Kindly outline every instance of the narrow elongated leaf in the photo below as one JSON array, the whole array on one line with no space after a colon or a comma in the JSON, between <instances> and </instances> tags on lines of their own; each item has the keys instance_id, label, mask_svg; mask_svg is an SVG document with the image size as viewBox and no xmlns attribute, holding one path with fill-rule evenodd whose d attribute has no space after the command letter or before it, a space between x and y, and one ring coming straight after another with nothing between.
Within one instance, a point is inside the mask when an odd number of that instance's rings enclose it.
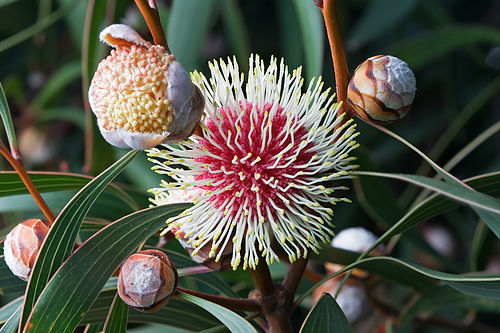
<instances>
[{"instance_id":1,"label":"narrow elongated leaf","mask_svg":"<svg viewBox=\"0 0 500 333\"><path fill-rule=\"evenodd\" d=\"M200 59L201 51L209 27L218 2L214 0L192 0L188 1L174 1L172 7L169 19L167 33L167 39L172 52L188 72L196 68ZM186 20L187 17L197 18L194 20Z\"/></svg>"},{"instance_id":2,"label":"narrow elongated leaf","mask_svg":"<svg viewBox=\"0 0 500 333\"><path fill-rule=\"evenodd\" d=\"M192 295L184 293L178 293L181 298L190 302L191 302L208 311L223 323L230 331L234 333L253 332L257 332L253 326L247 321L243 318L234 312L219 305Z\"/></svg>"},{"instance_id":3,"label":"narrow elongated leaf","mask_svg":"<svg viewBox=\"0 0 500 333\"><path fill-rule=\"evenodd\" d=\"M54 104L56 97L67 89L68 85L80 78L81 74L81 64L79 60L77 60L66 64L60 68L57 72L52 75L49 80L45 83L32 102L36 110L41 111L41 109L51 105L50 103ZM42 114L44 113L40 112L38 113Z\"/></svg>"},{"instance_id":4,"label":"narrow elongated leaf","mask_svg":"<svg viewBox=\"0 0 500 333\"><path fill-rule=\"evenodd\" d=\"M456 309L473 310L489 312L500 313L500 300L495 300L465 295L450 287L445 285L442 285L432 289L420 296L407 308L401 313L400 318L402 323L406 322L418 315L424 315L428 316L441 309Z\"/></svg>"},{"instance_id":5,"label":"narrow elongated leaf","mask_svg":"<svg viewBox=\"0 0 500 333\"><path fill-rule=\"evenodd\" d=\"M29 172L28 174L39 192L47 192L68 190L79 189L90 182L93 178L86 175L68 173L52 172ZM17 173L9 171L0 171L0 197L29 193L27 189ZM111 184L104 190L114 195L132 209L139 209L140 207L132 197L115 185Z\"/></svg>"},{"instance_id":6,"label":"narrow elongated leaf","mask_svg":"<svg viewBox=\"0 0 500 333\"><path fill-rule=\"evenodd\" d=\"M417 153L448 183L461 187L460 194L462 197L466 196L470 198L470 196L477 196L477 192L472 189L448 172L435 163L434 161L406 140L393 132L380 125L368 122L373 126L379 130L393 137ZM481 206L472 204L471 207L485 222L495 233L500 238L499 223L500 225L500 212L492 212L491 210ZM482 200L488 200L486 197ZM498 205L500 207L500 200Z\"/></svg>"},{"instance_id":7,"label":"narrow elongated leaf","mask_svg":"<svg viewBox=\"0 0 500 333\"><path fill-rule=\"evenodd\" d=\"M453 200L441 194L434 194L413 208L377 240L375 247L379 244L387 240L391 237L407 230L418 223L426 220L449 210L460 206L459 202ZM500 195L500 172L498 172L470 178L464 181L468 185L481 192L496 197Z\"/></svg>"},{"instance_id":8,"label":"narrow elongated leaf","mask_svg":"<svg viewBox=\"0 0 500 333\"><path fill-rule=\"evenodd\" d=\"M14 154L18 154L17 143L14 127L10 111L5 95L5 94L2 86L0 82L0 116L2 120L5 131L8 139L11 151Z\"/></svg>"},{"instance_id":9,"label":"narrow elongated leaf","mask_svg":"<svg viewBox=\"0 0 500 333\"><path fill-rule=\"evenodd\" d=\"M395 270L389 269L389 265L382 263L380 267L374 266L366 266L364 270L382 277L387 280L393 281L405 286L412 288L419 291L424 291L434 284L433 279L423 275L415 274L411 271L407 270ZM323 262L332 262L343 265L351 265L357 261L361 253L357 252L349 251L342 249L330 247L326 247L317 255L314 258Z\"/></svg>"},{"instance_id":10,"label":"narrow elongated leaf","mask_svg":"<svg viewBox=\"0 0 500 333\"><path fill-rule=\"evenodd\" d=\"M131 151L111 166L97 177L95 178L77 193L59 214L46 237L41 248L33 269L26 292L21 324L23 328L38 297L53 274L72 251L75 240L82 222L90 208L97 198L108 185L141 151ZM71 285L71 282L65 285Z\"/></svg>"},{"instance_id":11,"label":"narrow elongated leaf","mask_svg":"<svg viewBox=\"0 0 500 333\"><path fill-rule=\"evenodd\" d=\"M0 324L4 323L18 310L20 306L22 306L23 301L23 297L21 296L20 296L7 304L0 308Z\"/></svg>"},{"instance_id":12,"label":"narrow elongated leaf","mask_svg":"<svg viewBox=\"0 0 500 333\"><path fill-rule=\"evenodd\" d=\"M154 323L172 326L193 331L198 331L210 328L221 324L210 313L189 302L173 298L163 307L157 311L152 313L140 312L131 308L129 311L128 320L131 323ZM116 287L112 290L107 290L102 292L80 323L99 323L105 320L114 296L116 292Z\"/></svg>"},{"instance_id":13,"label":"narrow elongated leaf","mask_svg":"<svg viewBox=\"0 0 500 333\"><path fill-rule=\"evenodd\" d=\"M14 275L12 273L6 264L2 254L0 257L0 294L9 296L13 295L16 296L22 294L26 288L26 282ZM0 243L0 245L3 249L3 244Z\"/></svg>"},{"instance_id":14,"label":"narrow elongated leaf","mask_svg":"<svg viewBox=\"0 0 500 333\"><path fill-rule=\"evenodd\" d=\"M22 305L20 305L17 309L10 317L5 323L0 330L0 333L16 333L18 329L19 325L19 321L21 314L22 309Z\"/></svg>"},{"instance_id":15,"label":"narrow elongated leaf","mask_svg":"<svg viewBox=\"0 0 500 333\"><path fill-rule=\"evenodd\" d=\"M418 69L432 62L437 58L455 50L479 43L488 44L496 44L500 42L500 33L498 29L488 28L481 26L449 26L436 30L432 30L416 37L402 42L395 45L386 53L391 54L405 60L412 69Z\"/></svg>"},{"instance_id":16,"label":"narrow elongated leaf","mask_svg":"<svg viewBox=\"0 0 500 333\"><path fill-rule=\"evenodd\" d=\"M316 6L313 1L293 0L301 28L303 46L304 44L306 71L307 79L309 80L313 77L320 75L322 71L324 39L324 32L323 23L320 10Z\"/></svg>"},{"instance_id":17,"label":"narrow elongated leaf","mask_svg":"<svg viewBox=\"0 0 500 333\"><path fill-rule=\"evenodd\" d=\"M470 206L473 208L477 208L485 211L493 217L485 221L490 229L494 232L497 237L500 237L500 200L479 192L468 189L458 185L447 183L426 177L415 175L369 172L359 171L352 174L359 175L372 176L389 178L402 180L428 189Z\"/></svg>"},{"instance_id":18,"label":"narrow elongated leaf","mask_svg":"<svg viewBox=\"0 0 500 333\"><path fill-rule=\"evenodd\" d=\"M248 33L240 6L239 2L235 0L222 0L221 13L224 21L225 31L235 53L241 68L244 72L248 68L247 64L247 60L250 54L250 45Z\"/></svg>"},{"instance_id":19,"label":"narrow elongated leaf","mask_svg":"<svg viewBox=\"0 0 500 333\"><path fill-rule=\"evenodd\" d=\"M315 333L319 332L326 333L335 333L342 332L344 333L353 332L348 321L341 308L330 294L325 293L310 311L305 320L301 328L300 333Z\"/></svg>"},{"instance_id":20,"label":"narrow elongated leaf","mask_svg":"<svg viewBox=\"0 0 500 333\"><path fill-rule=\"evenodd\" d=\"M396 0L373 0L367 3L367 7L363 12L362 16L358 19L347 41L348 48L353 49L357 49L361 47L366 43L380 36L395 26L407 17L415 7L418 2L417 0L408 0L404 1Z\"/></svg>"},{"instance_id":21,"label":"narrow elongated leaf","mask_svg":"<svg viewBox=\"0 0 500 333\"><path fill-rule=\"evenodd\" d=\"M47 285L38 299L30 316L24 332L72 332L76 327L84 315L90 308L111 275L125 258L131 253L146 239L165 225L165 221L170 217L176 216L190 206L189 204L175 204L167 206L159 206L139 211L114 222L95 234L80 246L59 269ZM64 309L64 311L52 311L52 309Z\"/></svg>"},{"instance_id":22,"label":"narrow elongated leaf","mask_svg":"<svg viewBox=\"0 0 500 333\"><path fill-rule=\"evenodd\" d=\"M316 288L329 279L339 275L356 267L385 276L392 275L392 280L397 281L404 279L405 282L411 279L422 282L426 280L431 281L430 279L440 280L462 293L473 296L482 297L500 300L500 276L482 275L460 275L441 272L434 270L403 260L391 257L379 256L358 260L346 266L342 269L326 277L317 283L302 295L298 298L297 302L300 302ZM433 284L427 282L427 288Z\"/></svg>"},{"instance_id":23,"label":"narrow elongated leaf","mask_svg":"<svg viewBox=\"0 0 500 333\"><path fill-rule=\"evenodd\" d=\"M117 293L116 293L108 315L108 317L104 326L104 333L125 333L127 328L127 323L129 308L122 300Z\"/></svg>"}]
</instances>

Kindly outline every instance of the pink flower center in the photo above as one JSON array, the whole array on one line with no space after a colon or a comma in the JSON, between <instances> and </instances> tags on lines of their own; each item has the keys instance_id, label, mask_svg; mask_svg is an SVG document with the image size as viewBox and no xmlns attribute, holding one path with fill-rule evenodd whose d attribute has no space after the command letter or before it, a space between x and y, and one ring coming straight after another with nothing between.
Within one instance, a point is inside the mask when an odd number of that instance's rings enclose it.
<instances>
[{"instance_id":1,"label":"pink flower center","mask_svg":"<svg viewBox=\"0 0 500 333\"><path fill-rule=\"evenodd\" d=\"M277 207L282 209L285 205L284 200L299 190L292 185L305 176L297 176L298 171L303 171L303 166L313 159L315 152L310 150L314 143L300 144L306 138L307 130L304 126L295 123L287 126L287 121L295 121L288 118L283 108L279 106L276 111L271 111L273 104L266 103L263 108L246 101L240 101L241 113L227 107L218 109L219 113L215 120L210 118L206 123L211 136L201 139L199 149L204 151L205 156L194 159L202 165L203 172L194 178L198 180L207 180L211 181L203 189L214 192L211 200L215 201L215 206L219 209L234 217L239 210L252 211L254 215L259 210L262 216L267 216L268 209L274 215ZM268 113L275 113L271 120Z\"/></svg>"}]
</instances>

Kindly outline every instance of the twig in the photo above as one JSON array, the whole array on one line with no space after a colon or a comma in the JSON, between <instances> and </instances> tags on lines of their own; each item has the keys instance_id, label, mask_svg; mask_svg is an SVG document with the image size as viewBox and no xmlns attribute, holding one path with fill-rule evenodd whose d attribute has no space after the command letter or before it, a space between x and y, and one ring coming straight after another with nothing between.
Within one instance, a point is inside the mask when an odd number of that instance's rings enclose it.
<instances>
[{"instance_id":1,"label":"twig","mask_svg":"<svg viewBox=\"0 0 500 333\"><path fill-rule=\"evenodd\" d=\"M155 45L159 45L164 46L169 54L170 52L165 35L162 28L155 0L134 0L144 18L153 37Z\"/></svg>"},{"instance_id":2,"label":"twig","mask_svg":"<svg viewBox=\"0 0 500 333\"><path fill-rule=\"evenodd\" d=\"M336 6L336 0L326 0L322 1L315 1L316 5L321 9L323 16L326 28L332 56L334 68L336 85L337 102L344 101L338 112L337 117L346 112L348 107L347 102L347 92L349 81L348 69L345 52L338 22ZM350 118L345 116L340 123L336 125L335 129L340 127Z\"/></svg>"}]
</instances>

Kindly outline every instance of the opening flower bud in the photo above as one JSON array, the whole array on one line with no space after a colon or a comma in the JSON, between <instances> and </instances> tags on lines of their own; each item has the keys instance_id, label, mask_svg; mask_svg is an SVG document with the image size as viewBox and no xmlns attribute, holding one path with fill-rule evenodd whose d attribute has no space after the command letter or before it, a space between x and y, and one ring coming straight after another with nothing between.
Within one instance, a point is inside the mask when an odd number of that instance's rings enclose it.
<instances>
[{"instance_id":1,"label":"opening flower bud","mask_svg":"<svg viewBox=\"0 0 500 333\"><path fill-rule=\"evenodd\" d=\"M118 293L122 300L128 305L141 311L150 312L154 312L164 305L174 293L177 287L178 281L178 276L176 268L164 252L157 250L144 250L131 255L123 264L120 271L118 281Z\"/></svg>"},{"instance_id":2,"label":"opening flower bud","mask_svg":"<svg viewBox=\"0 0 500 333\"><path fill-rule=\"evenodd\" d=\"M35 262L44 239L49 230L49 226L48 222L38 219L29 219L19 224L6 236L4 244L4 258L11 272L23 280L28 281L30 275Z\"/></svg>"},{"instance_id":3,"label":"opening flower bud","mask_svg":"<svg viewBox=\"0 0 500 333\"><path fill-rule=\"evenodd\" d=\"M101 134L110 144L122 148L131 148L141 150L153 147L161 143L174 142L184 140L192 134L200 120L204 106L204 100L201 92L191 81L190 77L172 55L162 46L149 43L130 27L120 24L114 24L103 30L100 35L100 40L115 48L107 58L101 61L93 78L89 90L89 103L96 117Z\"/></svg>"},{"instance_id":4,"label":"opening flower bud","mask_svg":"<svg viewBox=\"0 0 500 333\"><path fill-rule=\"evenodd\" d=\"M388 123L396 121L405 116L409 110L415 96L416 84L415 76L412 71L405 62L398 58L391 56L378 55L368 59L357 67L348 87L348 103L351 108L360 118L380 123Z\"/></svg>"}]
</instances>

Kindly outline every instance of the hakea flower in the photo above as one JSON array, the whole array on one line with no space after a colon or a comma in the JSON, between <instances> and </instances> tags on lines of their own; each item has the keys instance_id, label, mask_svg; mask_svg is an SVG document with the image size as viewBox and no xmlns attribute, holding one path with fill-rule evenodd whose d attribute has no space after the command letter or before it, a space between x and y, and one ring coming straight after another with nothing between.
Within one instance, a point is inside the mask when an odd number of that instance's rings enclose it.
<instances>
[{"instance_id":1,"label":"hakea flower","mask_svg":"<svg viewBox=\"0 0 500 333\"><path fill-rule=\"evenodd\" d=\"M219 260L227 247L232 247L232 267L255 268L261 255L270 263L279 258L272 246L272 238L276 239L288 255L291 262L308 254L309 250L316 252L329 241L333 232L331 205L341 201L350 202L345 198L332 197L334 191L348 189L336 181L350 177L348 171L356 167L348 163L354 159L348 153L359 145L353 140L358 134L351 119L334 131L335 126L341 122L342 117L336 117L339 106L329 94L330 89L322 92L323 84L321 80L311 81L305 93L300 93L303 83L300 67L290 75L282 60L279 66L273 57L267 70L258 56L251 56L249 76L245 88L236 60L209 63L212 76L209 80L201 73L196 72L191 76L204 95L206 103L202 137L195 136L177 145L164 145L163 149L150 149L148 154L156 172L170 176L174 182L163 182L160 187L151 190L157 197L180 190L201 189L206 192L194 205L179 216L176 221L169 220L167 231L179 226L188 231L184 236L197 252L210 243L212 256Z\"/></svg>"},{"instance_id":2,"label":"hakea flower","mask_svg":"<svg viewBox=\"0 0 500 333\"><path fill-rule=\"evenodd\" d=\"M107 58L101 61L93 78L89 90L89 103L97 118L99 128L103 136L110 144L122 148L144 149L154 147L160 143L181 141L191 135L198 124L202 114L204 101L200 91L191 81L190 77L172 55L162 46L149 43L130 27L120 24L114 24L103 30L100 35L100 40L115 48Z\"/></svg>"}]
</instances>

